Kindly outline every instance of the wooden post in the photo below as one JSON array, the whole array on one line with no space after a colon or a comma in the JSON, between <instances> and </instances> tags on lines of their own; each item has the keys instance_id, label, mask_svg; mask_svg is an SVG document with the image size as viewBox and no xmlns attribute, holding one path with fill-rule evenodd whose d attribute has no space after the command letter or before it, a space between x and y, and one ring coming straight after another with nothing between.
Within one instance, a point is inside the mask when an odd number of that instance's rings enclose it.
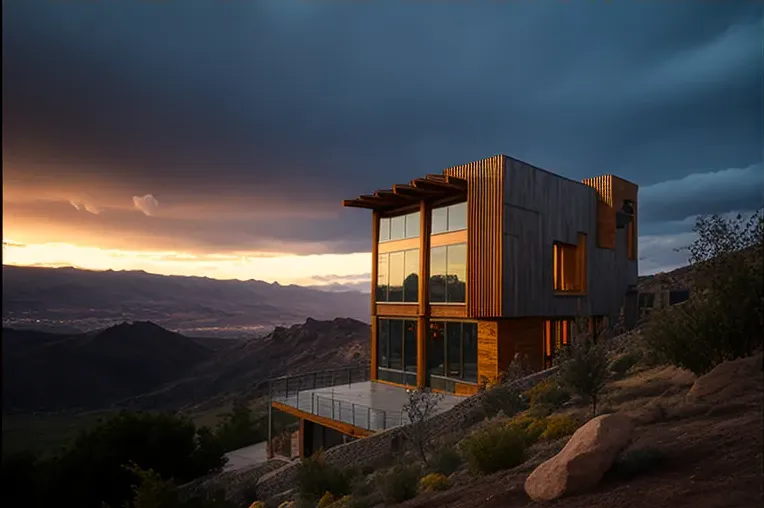
<instances>
[{"instance_id":1,"label":"wooden post","mask_svg":"<svg viewBox=\"0 0 764 508\"><path fill-rule=\"evenodd\" d=\"M378 274L378 254L379 232L380 217L378 211L373 210L372 215L372 241L371 294L370 316L371 318L371 338L370 361L370 371L369 380L377 380L377 346L378 340L377 336L376 297Z\"/></svg>"},{"instance_id":2,"label":"wooden post","mask_svg":"<svg viewBox=\"0 0 764 508\"><path fill-rule=\"evenodd\" d=\"M417 338L417 387L422 388L426 383L426 347L429 324L429 289L430 255L431 207L424 199L420 204L420 245L418 301Z\"/></svg>"}]
</instances>

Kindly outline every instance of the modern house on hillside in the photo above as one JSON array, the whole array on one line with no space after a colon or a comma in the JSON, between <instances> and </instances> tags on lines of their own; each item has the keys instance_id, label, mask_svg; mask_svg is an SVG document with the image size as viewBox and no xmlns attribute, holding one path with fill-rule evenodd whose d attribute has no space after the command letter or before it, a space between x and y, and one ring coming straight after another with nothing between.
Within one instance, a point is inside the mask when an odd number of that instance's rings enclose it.
<instances>
[{"instance_id":1,"label":"modern house on hillside","mask_svg":"<svg viewBox=\"0 0 764 508\"><path fill-rule=\"evenodd\" d=\"M550 366L558 350L569 341L575 317L587 316L593 328L619 315L627 292L637 283L639 246L637 241L638 185L609 174L577 182L506 156L500 155L419 178L343 202L344 206L372 210L371 363L366 381L355 382L351 374L343 387L325 388L295 386L285 397L273 396L273 406L301 417L300 454L343 441L326 428L357 438L395 423L406 397L406 387L428 387L447 394L441 409L451 407L463 396L476 393L481 381L493 381L519 353L535 371ZM315 397L331 400L331 416L325 401L323 409Z\"/></svg>"}]
</instances>

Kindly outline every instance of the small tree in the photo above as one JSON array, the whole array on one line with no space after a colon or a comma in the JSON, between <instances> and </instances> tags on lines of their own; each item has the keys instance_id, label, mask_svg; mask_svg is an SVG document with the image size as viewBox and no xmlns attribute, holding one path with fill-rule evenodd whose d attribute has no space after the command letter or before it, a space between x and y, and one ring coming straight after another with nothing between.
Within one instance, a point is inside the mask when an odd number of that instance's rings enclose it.
<instances>
[{"instance_id":1,"label":"small tree","mask_svg":"<svg viewBox=\"0 0 764 508\"><path fill-rule=\"evenodd\" d=\"M716 215L699 217L694 228L698 238L688 248L691 272L692 292L688 301L659 311L654 314L644 334L645 343L658 360L689 370L701 376L721 362L750 355L762 346L762 305L764 301L764 260L762 254L764 231L764 217L759 209L747 220L740 215L728 219Z\"/></svg>"},{"instance_id":2,"label":"small tree","mask_svg":"<svg viewBox=\"0 0 764 508\"><path fill-rule=\"evenodd\" d=\"M608 370L608 362L607 351L603 343L597 343L589 330L588 320L580 318L575 321L575 332L572 342L561 350L559 364L559 377L563 384L569 389L591 403L593 415L596 415L597 404L600 394L606 383Z\"/></svg>"},{"instance_id":3,"label":"small tree","mask_svg":"<svg viewBox=\"0 0 764 508\"><path fill-rule=\"evenodd\" d=\"M404 428L405 435L414 445L424 464L428 464L426 451L427 445L427 427L426 420L436 412L438 404L444 397L440 394L433 392L428 388L408 390L408 403L403 406L403 411L408 418L410 424Z\"/></svg>"}]
</instances>

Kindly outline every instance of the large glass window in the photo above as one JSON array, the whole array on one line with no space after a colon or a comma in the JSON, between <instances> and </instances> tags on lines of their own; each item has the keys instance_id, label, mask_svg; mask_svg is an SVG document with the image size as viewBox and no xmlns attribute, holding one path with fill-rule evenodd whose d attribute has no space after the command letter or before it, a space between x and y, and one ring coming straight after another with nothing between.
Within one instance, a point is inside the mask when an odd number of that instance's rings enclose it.
<instances>
[{"instance_id":1,"label":"large glass window","mask_svg":"<svg viewBox=\"0 0 764 508\"><path fill-rule=\"evenodd\" d=\"M418 301L418 283L419 249L410 249L412 250L378 254L376 302L409 302L414 303Z\"/></svg>"},{"instance_id":2,"label":"large glass window","mask_svg":"<svg viewBox=\"0 0 764 508\"><path fill-rule=\"evenodd\" d=\"M430 271L430 302L435 303L466 303L467 253L466 244L456 244L447 246L436 247L431 249Z\"/></svg>"},{"instance_id":3,"label":"large glass window","mask_svg":"<svg viewBox=\"0 0 764 508\"><path fill-rule=\"evenodd\" d=\"M444 352L445 350L445 322L433 321L430 324L430 328L426 345L428 374L443 376L445 372Z\"/></svg>"},{"instance_id":4,"label":"large glass window","mask_svg":"<svg viewBox=\"0 0 764 508\"><path fill-rule=\"evenodd\" d=\"M431 233L436 234L451 231L463 230L467 228L467 202L460 202L460 203L433 209L431 215Z\"/></svg>"},{"instance_id":5,"label":"large glass window","mask_svg":"<svg viewBox=\"0 0 764 508\"><path fill-rule=\"evenodd\" d=\"M406 238L414 238L419 237L420 231L420 212L419 211L408 214L391 217L385 217L380 219L379 230L379 242L398 240Z\"/></svg>"},{"instance_id":6,"label":"large glass window","mask_svg":"<svg viewBox=\"0 0 764 508\"><path fill-rule=\"evenodd\" d=\"M428 374L474 383L477 383L477 324L468 322L444 321L432 321L430 325L430 333L428 337L427 352Z\"/></svg>"},{"instance_id":7,"label":"large glass window","mask_svg":"<svg viewBox=\"0 0 764 508\"><path fill-rule=\"evenodd\" d=\"M416 385L417 357L417 322L413 320L387 319L379 318L377 332L377 346L378 378L384 380L402 384Z\"/></svg>"}]
</instances>

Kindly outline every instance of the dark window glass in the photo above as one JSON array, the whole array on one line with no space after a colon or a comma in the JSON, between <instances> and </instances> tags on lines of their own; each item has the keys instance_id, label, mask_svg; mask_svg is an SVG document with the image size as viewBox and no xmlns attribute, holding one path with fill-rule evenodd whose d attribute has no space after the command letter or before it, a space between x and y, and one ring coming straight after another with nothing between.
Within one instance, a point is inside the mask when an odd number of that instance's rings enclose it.
<instances>
[{"instance_id":1,"label":"dark window glass","mask_svg":"<svg viewBox=\"0 0 764 508\"><path fill-rule=\"evenodd\" d=\"M376 301L381 302L387 301L388 297L389 271L389 254L384 253L382 254L378 254L377 281Z\"/></svg>"},{"instance_id":2,"label":"dark window glass","mask_svg":"<svg viewBox=\"0 0 764 508\"><path fill-rule=\"evenodd\" d=\"M448 231L453 231L466 229L467 225L467 205L466 201L461 203L455 204L448 207Z\"/></svg>"},{"instance_id":3,"label":"dark window glass","mask_svg":"<svg viewBox=\"0 0 764 508\"><path fill-rule=\"evenodd\" d=\"M399 370L403 370L403 363L402 359L403 351L403 338L404 320L389 320L390 340L390 363L389 368Z\"/></svg>"},{"instance_id":4,"label":"dark window glass","mask_svg":"<svg viewBox=\"0 0 764 508\"><path fill-rule=\"evenodd\" d=\"M435 234L447 231L448 229L448 211L446 207L439 208L432 209L431 220L431 234Z\"/></svg>"},{"instance_id":5,"label":"dark window glass","mask_svg":"<svg viewBox=\"0 0 764 508\"><path fill-rule=\"evenodd\" d=\"M466 300L466 276L467 272L466 261L467 253L466 244L460 244L456 245L451 245L447 247L447 275L446 302L464 303Z\"/></svg>"},{"instance_id":6,"label":"dark window glass","mask_svg":"<svg viewBox=\"0 0 764 508\"><path fill-rule=\"evenodd\" d=\"M377 355L378 367L382 367L384 368L389 367L389 321L384 319L378 319L377 342Z\"/></svg>"},{"instance_id":7,"label":"dark window glass","mask_svg":"<svg viewBox=\"0 0 764 508\"><path fill-rule=\"evenodd\" d=\"M419 249L415 249L404 252L404 270L405 276L403 285L404 287L404 302L418 302L418 280L419 258Z\"/></svg>"},{"instance_id":8,"label":"dark window glass","mask_svg":"<svg viewBox=\"0 0 764 508\"><path fill-rule=\"evenodd\" d=\"M380 220L379 241L386 241L390 239L390 218L381 218Z\"/></svg>"},{"instance_id":9,"label":"dark window glass","mask_svg":"<svg viewBox=\"0 0 764 508\"><path fill-rule=\"evenodd\" d=\"M417 321L405 320L404 351L404 365L407 372L417 372Z\"/></svg>"},{"instance_id":10,"label":"dark window glass","mask_svg":"<svg viewBox=\"0 0 764 508\"><path fill-rule=\"evenodd\" d=\"M446 377L460 378L462 371L461 365L462 349L461 339L462 341L462 323L458 322L446 322L445 326L446 330L447 371Z\"/></svg>"},{"instance_id":11,"label":"dark window glass","mask_svg":"<svg viewBox=\"0 0 764 508\"><path fill-rule=\"evenodd\" d=\"M394 252L389 254L389 294L387 302L403 302L404 263L404 252Z\"/></svg>"},{"instance_id":12,"label":"dark window glass","mask_svg":"<svg viewBox=\"0 0 764 508\"><path fill-rule=\"evenodd\" d=\"M398 216L390 218L390 239L393 240L401 239L405 237L405 216Z\"/></svg>"},{"instance_id":13,"label":"dark window glass","mask_svg":"<svg viewBox=\"0 0 764 508\"><path fill-rule=\"evenodd\" d=\"M420 212L415 212L405 216L405 234L406 238L414 238L420 235Z\"/></svg>"},{"instance_id":14,"label":"dark window glass","mask_svg":"<svg viewBox=\"0 0 764 508\"><path fill-rule=\"evenodd\" d=\"M431 249L430 270L430 280L429 284L430 294L430 301L436 303L446 301L446 277L447 273L446 256L447 251L445 247L437 247Z\"/></svg>"},{"instance_id":15,"label":"dark window glass","mask_svg":"<svg viewBox=\"0 0 764 508\"><path fill-rule=\"evenodd\" d=\"M444 345L445 339L444 322L436 321L430 323L430 327L429 331L426 352L427 350L427 365L429 374L443 376L445 372L444 369Z\"/></svg>"},{"instance_id":16,"label":"dark window glass","mask_svg":"<svg viewBox=\"0 0 764 508\"><path fill-rule=\"evenodd\" d=\"M463 380L470 382L477 383L477 324L464 322L462 329L463 373Z\"/></svg>"}]
</instances>

